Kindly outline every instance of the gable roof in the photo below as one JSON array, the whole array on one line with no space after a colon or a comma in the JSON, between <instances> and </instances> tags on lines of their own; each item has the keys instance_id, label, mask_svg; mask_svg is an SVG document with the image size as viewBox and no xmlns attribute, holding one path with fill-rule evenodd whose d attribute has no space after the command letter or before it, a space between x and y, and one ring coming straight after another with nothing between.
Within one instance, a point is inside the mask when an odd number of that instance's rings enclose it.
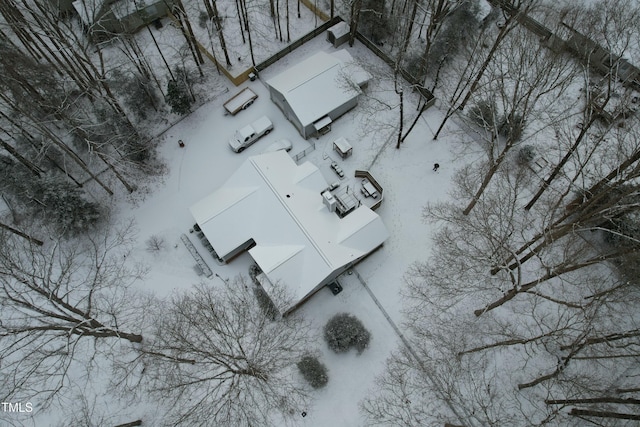
<instances>
[{"instance_id":1,"label":"gable roof","mask_svg":"<svg viewBox=\"0 0 640 427\"><path fill-rule=\"evenodd\" d=\"M324 205L321 193L328 185L318 168L309 162L297 166L286 152L279 151L252 157L245 161L223 186L191 207L191 213L216 252L223 257L252 238L256 245L248 251L269 280L286 286L296 303L310 293L335 271L371 252L386 240L388 232L380 217L365 205L361 206L343 218L332 212ZM278 307L285 311L287 307Z\"/></svg>"},{"instance_id":2,"label":"gable roof","mask_svg":"<svg viewBox=\"0 0 640 427\"><path fill-rule=\"evenodd\" d=\"M345 50L341 50L332 54L322 51L315 54L267 81L267 84L280 93L284 97L302 125L307 126L321 118L331 111L358 96L361 92L359 85L362 81L370 79L371 75L356 64L350 54ZM358 75L356 79L352 79L354 75Z\"/></svg>"}]
</instances>

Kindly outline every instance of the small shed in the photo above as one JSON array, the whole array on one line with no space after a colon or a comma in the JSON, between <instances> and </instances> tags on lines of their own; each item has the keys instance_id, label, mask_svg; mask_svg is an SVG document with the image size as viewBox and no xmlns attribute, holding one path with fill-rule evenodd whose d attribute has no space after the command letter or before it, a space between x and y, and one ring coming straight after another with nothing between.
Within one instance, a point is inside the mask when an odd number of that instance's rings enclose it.
<instances>
[{"instance_id":1,"label":"small shed","mask_svg":"<svg viewBox=\"0 0 640 427\"><path fill-rule=\"evenodd\" d=\"M333 45L336 48L348 41L350 33L350 28L346 22L342 21L330 27L327 31L327 41Z\"/></svg>"},{"instance_id":2,"label":"small shed","mask_svg":"<svg viewBox=\"0 0 640 427\"><path fill-rule=\"evenodd\" d=\"M333 142L333 148L343 159L348 157L352 155L353 148L350 144L344 137L340 137Z\"/></svg>"}]
</instances>

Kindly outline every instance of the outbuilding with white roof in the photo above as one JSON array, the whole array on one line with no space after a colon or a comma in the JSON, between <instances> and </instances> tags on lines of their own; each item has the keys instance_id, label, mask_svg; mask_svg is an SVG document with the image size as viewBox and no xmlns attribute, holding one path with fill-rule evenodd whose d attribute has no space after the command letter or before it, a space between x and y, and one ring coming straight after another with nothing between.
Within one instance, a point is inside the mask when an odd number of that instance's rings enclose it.
<instances>
[{"instance_id":1,"label":"outbuilding with white roof","mask_svg":"<svg viewBox=\"0 0 640 427\"><path fill-rule=\"evenodd\" d=\"M293 304L278 307L283 314L288 314L322 287L334 281L336 277L382 245L389 235L380 217L365 205L361 205L342 218L334 211L327 188L328 184L317 167L309 162L298 165L283 150L252 157L246 160L224 185L192 206L190 210L202 232L221 259L226 262L247 249L268 280L262 284L268 294L274 284L284 286L293 300Z\"/></svg>"},{"instance_id":2,"label":"outbuilding with white roof","mask_svg":"<svg viewBox=\"0 0 640 427\"><path fill-rule=\"evenodd\" d=\"M93 37L108 37L115 33L133 33L139 29L168 14L174 4L174 0L76 0L71 4L80 17L83 24Z\"/></svg>"},{"instance_id":3,"label":"outbuilding with white roof","mask_svg":"<svg viewBox=\"0 0 640 427\"><path fill-rule=\"evenodd\" d=\"M281 109L286 117L298 130L305 139L315 135L329 130L332 122L345 113L356 106L363 87L368 83L372 76L355 62L349 53L344 49L331 53L321 51L288 69L267 81L272 101Z\"/></svg>"}]
</instances>

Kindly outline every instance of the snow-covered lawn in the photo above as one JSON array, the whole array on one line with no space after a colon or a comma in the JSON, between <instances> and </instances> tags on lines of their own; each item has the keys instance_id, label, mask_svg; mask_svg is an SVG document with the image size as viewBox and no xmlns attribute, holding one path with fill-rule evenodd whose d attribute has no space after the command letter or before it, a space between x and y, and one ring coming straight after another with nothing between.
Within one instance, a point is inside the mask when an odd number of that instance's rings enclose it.
<instances>
[{"instance_id":1,"label":"snow-covered lawn","mask_svg":"<svg viewBox=\"0 0 640 427\"><path fill-rule=\"evenodd\" d=\"M454 169L452 151L460 132L445 133L439 141L432 141L432 131L441 121L441 112L435 108L428 110L400 150L395 149L397 110L378 113L377 122L390 124L387 131L365 134L359 124L370 121L371 110L360 105L335 122L329 134L305 142L269 98L268 91L263 82L288 66L320 50L334 50L321 35L263 72L260 79L247 85L260 96L253 105L235 116L225 116L223 106L226 96L218 98L202 107L163 134L158 142L160 154L169 171L146 198L135 204L125 203L118 209L121 217L134 217L140 229L135 259L149 265L150 271L144 286L162 297L176 290L186 289L201 280L219 280L199 277L194 269L195 262L180 240L180 234L188 232L194 222L187 208L219 187L248 156L259 154L274 141L285 137L293 142L292 155L305 150L312 141L317 148L300 161L311 161L320 168L329 183L338 179L329 166L332 161L339 161L347 177L340 185L349 185L354 169L368 169L384 188L384 201L378 211L391 234L382 248L356 266L356 270L395 323L401 327L401 293L405 271L412 262L426 259L430 250L430 229L421 219L422 208L427 202L445 199ZM311 408L302 408L308 415L300 418L300 425L329 426L349 426L364 425L358 410L358 403L366 394L389 354L400 342L391 325L355 274L345 274L340 280L345 290L335 297L328 289L321 290L300 309L317 330L317 345L329 370L329 384L315 393L316 398ZM360 318L373 335L370 347L360 357L354 353L336 355L329 350L321 336L322 328L333 314L348 312ZM274 131L240 154L233 153L226 142L235 130L265 114L274 122ZM218 265L191 235L193 241L214 273L224 278L247 273L251 260L247 252L223 267ZM371 90L391 105L397 104L392 81L374 79ZM368 68L384 68L382 62L361 45L357 44L349 52ZM353 156L342 161L332 149L332 141L341 136L346 137L353 147ZM165 238L166 248L157 253L148 253L145 242L152 234ZM411 94L405 107L408 122L414 118L416 98ZM431 169L436 162L442 166L436 173ZM179 147L178 140L184 141L185 147Z\"/></svg>"}]
</instances>

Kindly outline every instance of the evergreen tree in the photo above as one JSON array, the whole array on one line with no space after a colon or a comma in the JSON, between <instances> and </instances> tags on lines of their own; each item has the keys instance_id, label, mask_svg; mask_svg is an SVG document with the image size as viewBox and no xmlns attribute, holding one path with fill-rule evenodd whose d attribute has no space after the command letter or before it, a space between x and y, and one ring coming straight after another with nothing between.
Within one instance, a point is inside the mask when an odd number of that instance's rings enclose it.
<instances>
[{"instance_id":1,"label":"evergreen tree","mask_svg":"<svg viewBox=\"0 0 640 427\"><path fill-rule=\"evenodd\" d=\"M184 115L190 112L191 102L187 89L183 82L179 80L170 80L168 83L166 101L171 107L171 111L176 114Z\"/></svg>"}]
</instances>

